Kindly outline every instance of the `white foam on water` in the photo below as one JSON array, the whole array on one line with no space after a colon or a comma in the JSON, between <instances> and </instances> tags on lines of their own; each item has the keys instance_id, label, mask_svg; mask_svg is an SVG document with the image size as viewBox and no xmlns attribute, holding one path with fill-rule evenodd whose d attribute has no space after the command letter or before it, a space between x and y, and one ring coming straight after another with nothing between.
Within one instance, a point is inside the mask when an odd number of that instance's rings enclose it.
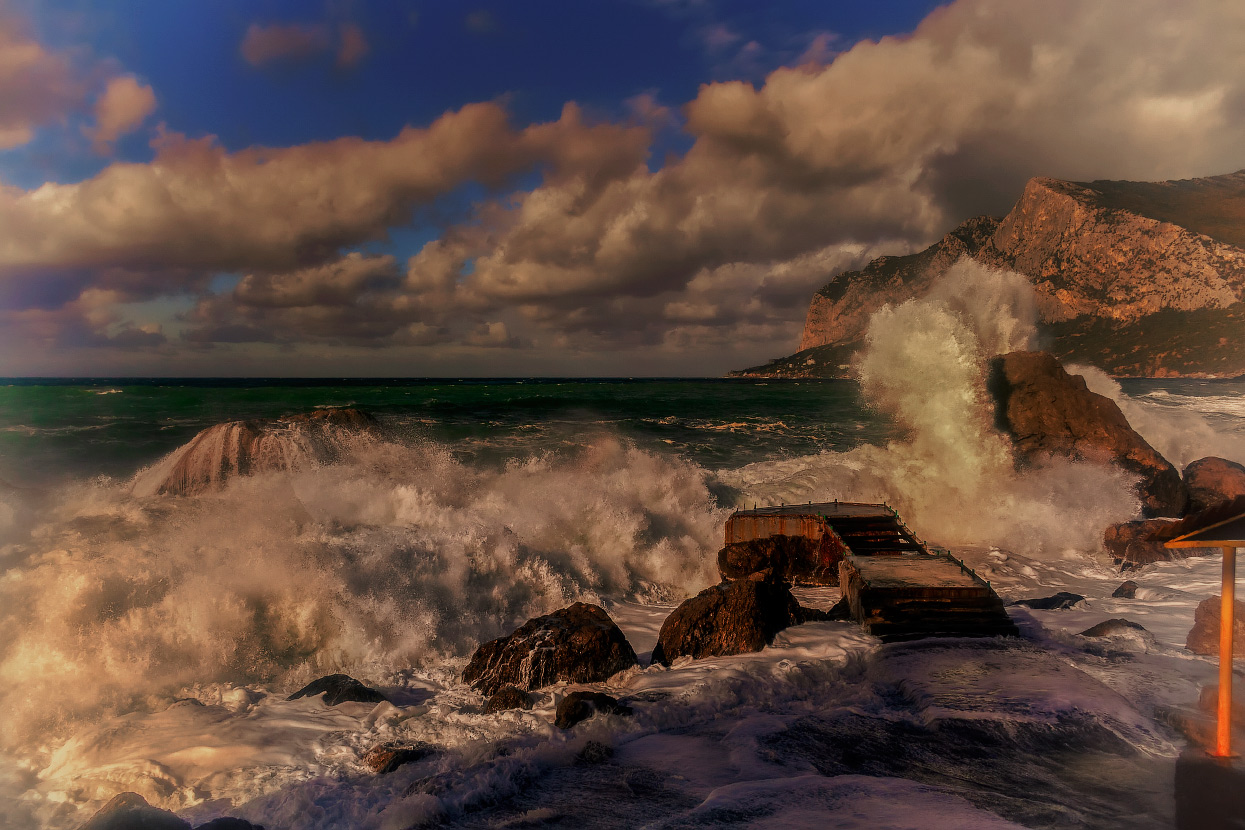
<instances>
[{"instance_id":1,"label":"white foam on water","mask_svg":"<svg viewBox=\"0 0 1245 830\"><path fill-rule=\"evenodd\" d=\"M1132 488L1135 480L1117 468L1056 459L1019 474L1008 441L994 428L992 407L985 390L986 361L993 355L1032 346L1036 331L1032 289L1022 276L962 259L924 298L884 307L872 317L858 368L865 397L907 430L906 436L883 447L865 445L849 451L762 462L720 473L723 481L743 492L740 503L774 504L832 500L888 502L920 534L940 545L993 543L1007 547L1056 553L1068 549L1097 549L1104 526L1133 517L1140 508Z\"/></svg>"}]
</instances>

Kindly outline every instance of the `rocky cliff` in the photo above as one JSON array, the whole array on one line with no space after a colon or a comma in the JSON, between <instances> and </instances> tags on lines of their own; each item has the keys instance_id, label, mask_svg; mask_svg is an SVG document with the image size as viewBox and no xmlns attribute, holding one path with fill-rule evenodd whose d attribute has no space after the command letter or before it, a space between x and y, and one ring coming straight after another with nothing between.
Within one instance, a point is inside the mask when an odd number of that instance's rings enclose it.
<instances>
[{"instance_id":1,"label":"rocky cliff","mask_svg":"<svg viewBox=\"0 0 1245 830\"><path fill-rule=\"evenodd\" d=\"M878 258L861 270L837 275L812 298L798 353L737 374L850 376L850 355L859 347L870 315L883 305L921 296L961 255L1028 275L1036 290L1042 333L1051 351L1065 361L1088 362L1118 376L1232 376L1245 374L1245 338L1240 336L1245 310L1245 170L1229 175L1173 182L1070 182L1047 178L1031 179L1013 210L1000 221L986 216L971 219L925 250L911 256Z\"/></svg>"}]
</instances>

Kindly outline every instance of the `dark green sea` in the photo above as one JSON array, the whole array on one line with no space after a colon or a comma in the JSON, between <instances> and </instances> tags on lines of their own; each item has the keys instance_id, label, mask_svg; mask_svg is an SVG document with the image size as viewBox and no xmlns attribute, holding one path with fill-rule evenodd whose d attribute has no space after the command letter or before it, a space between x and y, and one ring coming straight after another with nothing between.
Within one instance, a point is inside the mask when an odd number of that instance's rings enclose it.
<instances>
[{"instance_id":1,"label":"dark green sea","mask_svg":"<svg viewBox=\"0 0 1245 830\"><path fill-rule=\"evenodd\" d=\"M678 453L707 468L732 467L763 459L841 449L884 441L894 433L889 421L866 406L854 381L719 380L513 379L416 380L402 379L118 379L90 380L0 379L0 480L41 485L67 476L128 476L189 440L200 430L224 421L274 417L332 407L356 407L372 414L403 439L446 444L463 461L494 464L525 455L574 448L595 437L608 433L656 451Z\"/></svg>"},{"instance_id":2,"label":"dark green sea","mask_svg":"<svg viewBox=\"0 0 1245 830\"><path fill-rule=\"evenodd\" d=\"M0 479L16 485L39 486L74 477L127 477L185 443L202 429L226 421L274 417L332 407L355 407L371 413L406 440L444 443L462 461L493 465L527 455L574 448L602 434L614 435L653 451L678 454L708 469L732 468L759 461L884 443L902 433L888 417L867 405L856 382L836 380L673 379L235 379L121 378L75 379L0 378ZM1167 380L1125 380L1124 392L1159 407L1189 407L1231 428L1239 416L1245 381Z\"/></svg>"}]
</instances>

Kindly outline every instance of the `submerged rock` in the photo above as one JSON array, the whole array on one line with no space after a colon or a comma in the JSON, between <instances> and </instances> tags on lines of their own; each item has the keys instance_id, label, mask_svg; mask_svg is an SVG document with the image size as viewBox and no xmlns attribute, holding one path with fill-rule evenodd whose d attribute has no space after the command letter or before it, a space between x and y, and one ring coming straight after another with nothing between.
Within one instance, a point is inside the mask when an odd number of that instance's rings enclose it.
<instances>
[{"instance_id":1,"label":"submerged rock","mask_svg":"<svg viewBox=\"0 0 1245 830\"><path fill-rule=\"evenodd\" d=\"M374 746L361 757L362 763L377 774L388 774L403 765L416 762L435 753L437 748L429 744L421 742L386 742Z\"/></svg>"},{"instance_id":2,"label":"submerged rock","mask_svg":"<svg viewBox=\"0 0 1245 830\"><path fill-rule=\"evenodd\" d=\"M346 702L378 703L388 700L383 694L344 674L333 674L316 680L289 696L287 700L294 700L304 697L322 695L326 705L333 706Z\"/></svg>"},{"instance_id":3,"label":"submerged rock","mask_svg":"<svg viewBox=\"0 0 1245 830\"><path fill-rule=\"evenodd\" d=\"M1136 592L1139 586L1133 580L1127 580L1120 585L1112 594L1112 598L1123 598L1132 599L1136 598Z\"/></svg>"},{"instance_id":4,"label":"submerged rock","mask_svg":"<svg viewBox=\"0 0 1245 830\"><path fill-rule=\"evenodd\" d=\"M562 729L568 729L598 713L628 716L632 714L631 708L609 695L598 692L577 690L570 693L559 702L555 714L555 725Z\"/></svg>"},{"instance_id":5,"label":"submerged rock","mask_svg":"<svg viewBox=\"0 0 1245 830\"><path fill-rule=\"evenodd\" d=\"M133 792L125 792L117 795L101 808L80 830L191 830L191 825L172 812L151 806L141 795Z\"/></svg>"},{"instance_id":6,"label":"submerged rock","mask_svg":"<svg viewBox=\"0 0 1245 830\"><path fill-rule=\"evenodd\" d=\"M536 689L561 681L580 683L600 682L625 669L638 664L638 658L623 633L603 609L595 605L579 602L549 614L531 619L511 634L483 644L477 649L463 673L463 680L488 696L495 695L504 685L512 685L524 690Z\"/></svg>"},{"instance_id":7,"label":"submerged rock","mask_svg":"<svg viewBox=\"0 0 1245 830\"><path fill-rule=\"evenodd\" d=\"M503 686L490 697L485 706L484 713L490 714L502 711L517 709L531 709L533 705L532 696L515 686L507 684Z\"/></svg>"},{"instance_id":8,"label":"submerged rock","mask_svg":"<svg viewBox=\"0 0 1245 830\"><path fill-rule=\"evenodd\" d=\"M1199 459L1186 466L1183 473L1184 481L1189 494L1188 513L1192 514L1245 494L1245 466L1222 458L1210 456Z\"/></svg>"},{"instance_id":9,"label":"submerged rock","mask_svg":"<svg viewBox=\"0 0 1245 830\"><path fill-rule=\"evenodd\" d=\"M812 614L801 607L785 584L759 579L750 579L721 583L705 590L680 605L663 623L651 662L667 665L680 656L697 658L755 652L770 644L778 633L787 627L809 621Z\"/></svg>"},{"instance_id":10,"label":"submerged rock","mask_svg":"<svg viewBox=\"0 0 1245 830\"><path fill-rule=\"evenodd\" d=\"M745 579L758 574L767 579L807 584L838 585L838 562L842 556L821 556L820 541L801 536L775 535L742 542L729 543L720 550L717 557L719 573L724 580Z\"/></svg>"},{"instance_id":11,"label":"submerged rock","mask_svg":"<svg viewBox=\"0 0 1245 830\"><path fill-rule=\"evenodd\" d=\"M1219 655L1222 596L1216 595L1201 602L1195 610L1194 624L1187 637L1186 648L1196 654L1214 656ZM1245 657L1245 603L1235 600L1233 614L1233 658Z\"/></svg>"},{"instance_id":12,"label":"submerged rock","mask_svg":"<svg viewBox=\"0 0 1245 830\"><path fill-rule=\"evenodd\" d=\"M1086 598L1081 595L1069 592L1059 592L1051 596L1020 600L1011 604L1025 606L1037 610L1065 610L1071 608Z\"/></svg>"},{"instance_id":13,"label":"submerged rock","mask_svg":"<svg viewBox=\"0 0 1245 830\"><path fill-rule=\"evenodd\" d=\"M1123 618L1112 618L1099 623L1081 632L1080 636L1099 638L1134 634L1139 632L1143 633L1147 631L1143 626Z\"/></svg>"},{"instance_id":14,"label":"submerged rock","mask_svg":"<svg viewBox=\"0 0 1245 830\"><path fill-rule=\"evenodd\" d=\"M330 409L272 419L260 419L222 423L201 431L189 442L137 476L132 486L134 495L145 496L160 494L192 495L221 487L232 478L267 472L293 471L319 464L337 463L346 457L359 438L372 439L379 435L379 425L372 416L355 409Z\"/></svg>"},{"instance_id":15,"label":"submerged rock","mask_svg":"<svg viewBox=\"0 0 1245 830\"><path fill-rule=\"evenodd\" d=\"M1112 556L1115 563L1125 568L1182 558L1188 555L1188 551L1174 550L1164 548L1164 542L1172 537L1169 531L1177 522L1172 519L1148 519L1120 523L1108 526L1104 532L1103 546Z\"/></svg>"},{"instance_id":16,"label":"submerged rock","mask_svg":"<svg viewBox=\"0 0 1245 830\"><path fill-rule=\"evenodd\" d=\"M615 754L614 749L610 746L597 741L588 741L584 748L576 755L576 763L584 765L592 765L604 763L611 759Z\"/></svg>"},{"instance_id":17,"label":"submerged rock","mask_svg":"<svg viewBox=\"0 0 1245 830\"><path fill-rule=\"evenodd\" d=\"M1178 471L1133 429L1115 402L1088 389L1083 377L1067 373L1053 355L1045 352L1014 352L992 359L987 387L995 401L997 426L1010 437L1019 459L1031 462L1054 456L1101 463L1113 463L1141 477L1137 490L1145 517L1183 515L1188 496Z\"/></svg>"}]
</instances>

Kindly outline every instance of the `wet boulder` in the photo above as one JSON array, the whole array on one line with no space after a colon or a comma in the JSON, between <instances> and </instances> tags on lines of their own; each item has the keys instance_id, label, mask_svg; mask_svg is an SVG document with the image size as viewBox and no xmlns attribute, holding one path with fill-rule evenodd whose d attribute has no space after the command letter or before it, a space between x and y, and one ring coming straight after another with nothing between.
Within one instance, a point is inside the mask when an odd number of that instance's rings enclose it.
<instances>
[{"instance_id":1,"label":"wet boulder","mask_svg":"<svg viewBox=\"0 0 1245 830\"><path fill-rule=\"evenodd\" d=\"M718 570L724 580L746 579L757 573L768 579L804 584L838 585L838 564L843 555L829 550L828 540L817 540L802 536L773 535L768 537L726 544L718 553Z\"/></svg>"},{"instance_id":2,"label":"wet boulder","mask_svg":"<svg viewBox=\"0 0 1245 830\"><path fill-rule=\"evenodd\" d=\"M141 795L133 792L125 792L117 795L101 808L80 830L191 830L191 825L172 812L151 806Z\"/></svg>"},{"instance_id":3,"label":"wet boulder","mask_svg":"<svg viewBox=\"0 0 1245 830\"><path fill-rule=\"evenodd\" d=\"M1019 600L1012 605L1025 606L1037 610L1065 610L1073 607L1086 598L1081 595L1069 592L1059 592L1053 595L1045 597Z\"/></svg>"},{"instance_id":4,"label":"wet boulder","mask_svg":"<svg viewBox=\"0 0 1245 830\"><path fill-rule=\"evenodd\" d=\"M432 745L422 742L384 742L373 747L361 757L362 763L377 774L387 774L406 764L417 762L435 753L436 749Z\"/></svg>"},{"instance_id":5,"label":"wet boulder","mask_svg":"<svg viewBox=\"0 0 1245 830\"><path fill-rule=\"evenodd\" d=\"M1126 568L1140 566L1168 560L1182 558L1187 555L1187 551L1171 550L1164 547L1164 542L1173 537L1169 531L1177 523L1173 519L1149 519L1125 522L1108 526L1104 532L1103 545L1116 564Z\"/></svg>"},{"instance_id":6,"label":"wet boulder","mask_svg":"<svg viewBox=\"0 0 1245 830\"><path fill-rule=\"evenodd\" d=\"M1194 624L1187 637L1186 648L1196 654L1214 656L1219 654L1222 597L1217 595L1204 600L1195 609ZM1245 603L1234 601L1233 658L1245 657Z\"/></svg>"},{"instance_id":7,"label":"wet boulder","mask_svg":"<svg viewBox=\"0 0 1245 830\"><path fill-rule=\"evenodd\" d=\"M1117 587L1112 594L1112 598L1118 598L1135 599L1138 587L1137 583L1131 580L1127 580Z\"/></svg>"},{"instance_id":8,"label":"wet boulder","mask_svg":"<svg viewBox=\"0 0 1245 830\"><path fill-rule=\"evenodd\" d=\"M1245 494L1245 466L1222 458L1210 456L1199 459L1186 466L1183 473L1184 482L1189 494L1188 513L1195 513Z\"/></svg>"},{"instance_id":9,"label":"wet boulder","mask_svg":"<svg viewBox=\"0 0 1245 830\"><path fill-rule=\"evenodd\" d=\"M667 665L680 656L697 658L755 652L770 644L779 632L790 626L809 621L809 614L802 608L784 583L755 578L721 583L706 589L680 605L663 623L651 662Z\"/></svg>"},{"instance_id":10,"label":"wet boulder","mask_svg":"<svg viewBox=\"0 0 1245 830\"><path fill-rule=\"evenodd\" d=\"M1081 632L1081 636L1096 638L1124 636L1134 636L1140 633L1148 632L1143 626L1123 618L1112 618L1099 623Z\"/></svg>"},{"instance_id":11,"label":"wet boulder","mask_svg":"<svg viewBox=\"0 0 1245 830\"><path fill-rule=\"evenodd\" d=\"M477 649L463 673L463 681L490 697L507 684L523 690L533 690L558 682L588 683L604 681L618 672L639 664L637 656L622 632L603 609L595 605L579 602L549 614L531 619L511 634L483 644Z\"/></svg>"},{"instance_id":12,"label":"wet boulder","mask_svg":"<svg viewBox=\"0 0 1245 830\"><path fill-rule=\"evenodd\" d=\"M484 713L490 714L502 711L517 709L531 709L533 705L532 695L512 685L507 684L503 686L490 697L485 706Z\"/></svg>"},{"instance_id":13,"label":"wet boulder","mask_svg":"<svg viewBox=\"0 0 1245 830\"><path fill-rule=\"evenodd\" d=\"M577 690L571 692L559 702L555 712L555 724L558 728L567 729L599 713L626 716L633 714L631 708L609 695L603 693L583 690Z\"/></svg>"},{"instance_id":14,"label":"wet boulder","mask_svg":"<svg viewBox=\"0 0 1245 830\"><path fill-rule=\"evenodd\" d=\"M318 465L336 463L346 458L361 441L372 441L381 435L380 425L371 415L355 409L327 409L275 418L220 423L201 431L186 444L136 476L131 488L136 496L150 496L160 494L193 495L220 488L233 478L264 473L295 471Z\"/></svg>"},{"instance_id":15,"label":"wet boulder","mask_svg":"<svg viewBox=\"0 0 1245 830\"><path fill-rule=\"evenodd\" d=\"M341 703L350 702L379 703L388 700L383 694L344 674L333 674L316 680L289 696L287 700L295 700L300 698L320 695L327 706L335 706Z\"/></svg>"},{"instance_id":16,"label":"wet boulder","mask_svg":"<svg viewBox=\"0 0 1245 830\"><path fill-rule=\"evenodd\" d=\"M994 358L990 363L987 387L995 405L996 426L1010 437L1019 462L1034 462L1054 456L1101 463L1113 463L1141 478L1137 490L1144 517L1182 516L1188 497L1178 470L1133 430L1115 402L1089 390L1082 376L1068 374L1055 357L1047 352L1014 352Z\"/></svg>"}]
</instances>

